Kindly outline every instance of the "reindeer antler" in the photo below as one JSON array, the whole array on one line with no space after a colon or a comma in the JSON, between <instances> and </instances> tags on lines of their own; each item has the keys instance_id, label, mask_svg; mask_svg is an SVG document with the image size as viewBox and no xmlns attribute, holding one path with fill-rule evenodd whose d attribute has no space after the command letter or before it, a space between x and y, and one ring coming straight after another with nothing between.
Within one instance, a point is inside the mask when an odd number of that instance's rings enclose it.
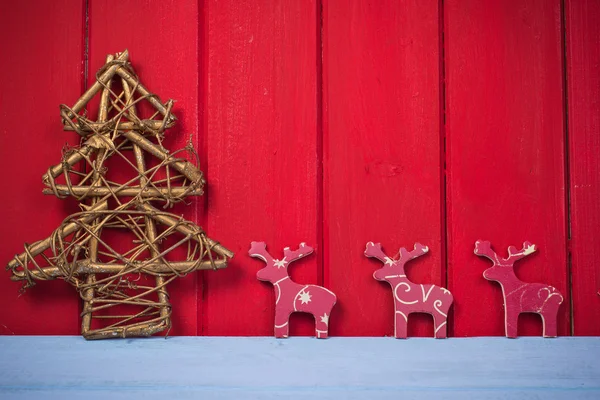
<instances>
[{"instance_id":1,"label":"reindeer antler","mask_svg":"<svg viewBox=\"0 0 600 400\"><path fill-rule=\"evenodd\" d=\"M266 249L266 242L255 242L253 241L249 250L249 256L262 259L265 263L272 263L274 259Z\"/></svg>"},{"instance_id":2,"label":"reindeer antler","mask_svg":"<svg viewBox=\"0 0 600 400\"><path fill-rule=\"evenodd\" d=\"M303 242L302 242L297 250L292 251L289 247L285 247L284 250L284 255L287 262L291 262L306 256L312 253L313 252L313 248L307 245Z\"/></svg>"},{"instance_id":3,"label":"reindeer antler","mask_svg":"<svg viewBox=\"0 0 600 400\"><path fill-rule=\"evenodd\" d=\"M381 243L378 243L368 242L364 253L365 256L375 258L379 260L385 264L388 260L392 259L386 255L383 251L381 245Z\"/></svg>"},{"instance_id":4,"label":"reindeer antler","mask_svg":"<svg viewBox=\"0 0 600 400\"><path fill-rule=\"evenodd\" d=\"M476 240L475 245L474 254L485 257L491 260L495 265L500 263L499 258L495 251L493 251L491 247L491 243L488 241Z\"/></svg>"},{"instance_id":5,"label":"reindeer antler","mask_svg":"<svg viewBox=\"0 0 600 400\"><path fill-rule=\"evenodd\" d=\"M428 247L421 244L417 242L416 244L415 242L414 248L412 251L408 251L405 247L400 248L400 260L404 262L406 262L423 255L427 253L429 251Z\"/></svg>"},{"instance_id":6,"label":"reindeer antler","mask_svg":"<svg viewBox=\"0 0 600 400\"><path fill-rule=\"evenodd\" d=\"M533 253L537 250L536 246L528 241L524 241L522 250L517 251L516 247L512 246L508 246L508 256L505 260L507 263L512 264L517 260L521 259Z\"/></svg>"},{"instance_id":7,"label":"reindeer antler","mask_svg":"<svg viewBox=\"0 0 600 400\"><path fill-rule=\"evenodd\" d=\"M503 258L499 257L496 252L491 249L491 245L489 241L484 241L478 240L475 244L475 248L474 253L477 255L487 257L496 265L512 265L516 261L536 251L536 246L527 241L523 242L523 248L519 251L513 246L509 246L508 251L508 258Z\"/></svg>"}]
</instances>

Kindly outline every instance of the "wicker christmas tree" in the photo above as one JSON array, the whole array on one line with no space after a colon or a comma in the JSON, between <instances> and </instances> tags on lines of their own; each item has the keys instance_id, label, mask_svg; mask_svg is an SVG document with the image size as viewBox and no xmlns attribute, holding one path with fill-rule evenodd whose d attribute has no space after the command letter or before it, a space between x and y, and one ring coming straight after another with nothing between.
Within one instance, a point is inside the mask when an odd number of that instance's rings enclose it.
<instances>
[{"instance_id":1,"label":"wicker christmas tree","mask_svg":"<svg viewBox=\"0 0 600 400\"><path fill-rule=\"evenodd\" d=\"M29 245L7 265L12 280L24 281L24 288L32 286L36 280L64 279L75 287L83 300L81 331L86 339L119 337L150 336L171 326L171 313L167 285L175 279L197 270L224 268L233 254L206 235L196 224L163 210L189 197L202 195L205 182L202 173L198 168L198 158L191 144L175 152L169 152L162 144L165 131L177 122L172 112L173 101L162 102L141 83L128 61L128 51L114 55L109 55L105 64L96 75L96 81L71 108L61 104L61 115L65 130L76 131L81 137L81 145L64 151L62 161L49 169L43 177L44 192L62 198L73 197L80 202L81 212L69 216L48 238ZM96 120L88 119L84 107L95 97L99 97L99 111ZM119 167L114 170L107 164L117 158ZM122 182L112 178L129 174ZM142 118L142 111L149 111L147 118ZM124 240L122 231L131 237Z\"/></svg>"}]
</instances>

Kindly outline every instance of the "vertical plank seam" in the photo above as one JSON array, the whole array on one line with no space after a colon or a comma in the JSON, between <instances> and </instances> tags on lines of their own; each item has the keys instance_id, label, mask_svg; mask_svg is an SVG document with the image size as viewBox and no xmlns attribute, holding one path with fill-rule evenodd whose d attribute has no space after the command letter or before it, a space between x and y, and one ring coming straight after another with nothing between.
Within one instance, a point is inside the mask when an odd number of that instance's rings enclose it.
<instances>
[{"instance_id":1,"label":"vertical plank seam","mask_svg":"<svg viewBox=\"0 0 600 400\"><path fill-rule=\"evenodd\" d=\"M440 216L441 254L441 269L442 283L444 287L448 287L447 225L446 212L447 214L447 181L446 170L447 166L446 135L446 101L445 50L445 36L444 0L439 0L438 5L438 9L439 19L438 23L439 49L439 84L440 98L439 102L440 122L439 131L440 139L440 198L441 196Z\"/></svg>"},{"instance_id":2,"label":"vertical plank seam","mask_svg":"<svg viewBox=\"0 0 600 400\"><path fill-rule=\"evenodd\" d=\"M83 73L82 92L83 94L87 89L88 83L87 85L89 70L89 7L89 0L84 0L83 3L83 44L82 64L83 68L82 73Z\"/></svg>"},{"instance_id":3,"label":"vertical plank seam","mask_svg":"<svg viewBox=\"0 0 600 400\"><path fill-rule=\"evenodd\" d=\"M89 17L89 0L82 0L82 55L82 72L81 93L84 93L88 89L89 69L89 52L90 40ZM79 315L81 315L83 311L83 302L78 300L77 306L79 313L75 321L75 334L80 334L80 329ZM87 174L87 164L83 162L83 172Z\"/></svg>"},{"instance_id":4,"label":"vertical plank seam","mask_svg":"<svg viewBox=\"0 0 600 400\"><path fill-rule=\"evenodd\" d=\"M562 73L563 99L564 119L563 123L564 141L564 164L565 207L566 249L567 285L569 301L570 335L574 336L574 316L572 266L572 260L571 241L572 237L571 222L571 179L569 134L568 91L567 49L567 31L566 26L567 24L565 0L560 0L561 28L562 50Z\"/></svg>"},{"instance_id":5,"label":"vertical plank seam","mask_svg":"<svg viewBox=\"0 0 600 400\"><path fill-rule=\"evenodd\" d=\"M197 104L196 135L196 144L199 148L199 153L201 157L205 155L203 153L204 147L200 147L201 140L200 133L200 119L202 115L201 94L202 96L200 81L201 77L200 62L200 48L201 44L200 25L200 18L202 14L200 8L202 4L202 0L197 0L197 14L196 18L197 22L197 28L196 60L197 64L196 68L197 74ZM202 299L203 292L202 294L203 287L202 283L203 279L202 272L198 271L197 275L202 277L196 277L195 292L196 318L195 337L202 333L203 317L203 312L202 305L199 303ZM196 199L194 210L195 211L194 222L199 223L199 218L200 214L198 210L200 203L205 200ZM205 158L200 158L200 164L204 159ZM207 173L206 168L203 172ZM201 165L198 166L202 170Z\"/></svg>"},{"instance_id":6,"label":"vertical plank seam","mask_svg":"<svg viewBox=\"0 0 600 400\"><path fill-rule=\"evenodd\" d=\"M208 11L207 13L208 3L204 0L198 0L197 10L198 14L197 19L198 23L197 40L198 104L198 120L202 121L202 131L201 133L199 121L197 127L197 142L200 147L201 163L200 167L204 171L207 182L208 180L208 118L207 120L208 113L207 109L208 99L208 64ZM196 290L197 317L196 332L196 336L203 336L205 331L206 319L206 295L207 271L200 271L199 277L197 277ZM198 201L196 205L196 219L202 218L205 227L209 226L208 221L209 216L208 209L208 196L209 188L207 183L207 188L205 194ZM197 210L202 205L202 217Z\"/></svg>"},{"instance_id":7,"label":"vertical plank seam","mask_svg":"<svg viewBox=\"0 0 600 400\"><path fill-rule=\"evenodd\" d=\"M316 224L318 248L319 250L317 260L317 279L318 285L324 286L325 282L324 275L325 271L324 264L325 258L324 254L325 250L324 245L324 207L323 152L323 96L323 5L322 0L317 0L316 3L316 52L316 104L317 108L316 123L316 127L317 173L317 219Z\"/></svg>"}]
</instances>

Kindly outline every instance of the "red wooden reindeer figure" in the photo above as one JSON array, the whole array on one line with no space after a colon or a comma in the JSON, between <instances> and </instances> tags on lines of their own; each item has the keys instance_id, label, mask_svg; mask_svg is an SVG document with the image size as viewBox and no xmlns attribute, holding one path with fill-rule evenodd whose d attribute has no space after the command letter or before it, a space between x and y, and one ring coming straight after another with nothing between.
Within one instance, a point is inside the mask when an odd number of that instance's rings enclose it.
<instances>
[{"instance_id":1,"label":"red wooden reindeer figure","mask_svg":"<svg viewBox=\"0 0 600 400\"><path fill-rule=\"evenodd\" d=\"M365 256L377 258L385 265L374 272L373 276L376 280L389 282L393 290L395 309L395 338L406 338L409 313L427 313L432 315L434 320L434 338L447 338L447 317L448 311L453 302L453 295L445 288L430 284L416 284L407 279L404 267L407 262L428 252L428 247L416 242L413 250L409 252L402 246L399 259L395 260L387 256L382 250L380 243L369 242L366 246Z\"/></svg>"},{"instance_id":2,"label":"red wooden reindeer figure","mask_svg":"<svg viewBox=\"0 0 600 400\"><path fill-rule=\"evenodd\" d=\"M276 298L275 321L275 338L286 338L289 334L289 317L292 312L304 312L312 314L315 319L316 338L328 338L328 324L331 311L336 302L336 295L327 289L316 285L303 285L293 282L289 277L287 268L289 263L309 255L313 252L313 248L302 242L298 250L291 251L289 247L284 248L284 256L281 260L275 259L268 253L264 242L252 242L249 252L250 256L262 259L267 265L257 272L257 278L262 281L270 281L274 286Z\"/></svg>"},{"instance_id":3,"label":"red wooden reindeer figure","mask_svg":"<svg viewBox=\"0 0 600 400\"><path fill-rule=\"evenodd\" d=\"M519 251L513 246L508 247L508 258L501 258L492 249L489 241L478 240L475 244L474 253L479 256L488 257L494 264L484 271L483 275L485 279L499 283L502 289L504 299L505 319L505 333L508 338L517 338L518 316L522 313L538 313L542 318L544 337L557 337L557 316L560 305L563 301L563 296L554 287L537 283L526 283L519 280L514 272L514 262L535 252L536 246L527 241L523 243L523 248Z\"/></svg>"}]
</instances>

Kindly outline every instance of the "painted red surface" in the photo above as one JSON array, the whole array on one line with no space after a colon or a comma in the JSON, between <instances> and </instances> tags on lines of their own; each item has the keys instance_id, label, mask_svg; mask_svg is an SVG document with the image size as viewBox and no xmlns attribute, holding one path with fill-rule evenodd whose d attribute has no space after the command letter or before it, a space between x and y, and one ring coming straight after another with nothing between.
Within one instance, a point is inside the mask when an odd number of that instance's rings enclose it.
<instances>
[{"instance_id":1,"label":"painted red surface","mask_svg":"<svg viewBox=\"0 0 600 400\"><path fill-rule=\"evenodd\" d=\"M92 82L94 73L104 63L106 55L127 49L131 54L131 62L143 83L163 100L175 99L174 112L178 120L176 125L165 134L164 147L171 149L181 149L191 138L200 156L200 169L205 170L206 153L198 134L202 126L199 117L202 93L199 88L199 73L198 2L194 0L151 1L145 6L134 0L90 0L88 12L89 22L89 70L88 83ZM195 273L169 284L170 300L173 308L172 325L169 335L194 335L198 334L197 307L197 297L202 289L201 274ZM205 222L201 214L203 199L190 199L191 206L180 204L168 210L195 222L204 228ZM90 104L89 109L93 110L94 106Z\"/></svg>"},{"instance_id":2,"label":"painted red surface","mask_svg":"<svg viewBox=\"0 0 600 400\"><path fill-rule=\"evenodd\" d=\"M505 313L505 333L507 337L513 338L517 337L519 315L523 313L534 313L540 315L542 319L542 336L547 337L554 337L558 336L557 321L557 313L565 298L554 287L537 283L526 283L518 279L514 271L514 262L534 253L537 249L535 245L527 241L523 245L522 249L518 250L513 246L508 247L508 257L504 258L499 256L496 252L492 250L490 242L478 240L475 244L474 254L490 259L493 263L492 267L488 267L483 273L485 279L499 283L501 287L504 300L503 305Z\"/></svg>"},{"instance_id":3,"label":"painted red surface","mask_svg":"<svg viewBox=\"0 0 600 400\"><path fill-rule=\"evenodd\" d=\"M598 23L600 19L600 2L592 0L565 0L566 30L565 28L567 77L568 121L571 216L571 260L573 308L573 329L576 336L600 335L600 269L599 265L600 255L600 81L600 31Z\"/></svg>"},{"instance_id":4,"label":"painted red surface","mask_svg":"<svg viewBox=\"0 0 600 400\"><path fill-rule=\"evenodd\" d=\"M236 253L228 269L191 275L169 288L174 311L172 335L272 335L275 296L270 288L255 279L256 265L247 255L247 243L258 238L276 248L304 240L315 245L315 254L290 274L296 282L315 282L334 291L339 298L329 328L330 336L393 336L394 299L372 278L373 264L363 256L365 242L429 244L432 253L409 263L406 273L412 282L446 287L455 297L447 322L449 336L505 335L501 288L484 280L481 263L472 251L474 241L483 236L500 248L529 239L541 249L514 272L522 282L545 282L566 296L558 314L558 335L600 335L600 264L596 262L600 245L600 135L598 2L569 0L429 0L306 0L146 0L25 0L3 4L0 13L1 51L9 57L0 66L0 165L9 195L1 198L0 260L7 261L22 250L23 241L46 237L76 206L76 202L42 196L41 174L55 161L65 143L77 143L76 133L62 132L57 106L74 102L108 54L128 49L140 78L162 98L176 98L177 132L165 138L167 148L179 148L192 138L208 181L207 196L170 210L192 220ZM0 334L78 334L78 296L63 281L39 285L18 297L19 285L9 280L8 273L0 281ZM431 336L433 322L428 315L409 317L408 336ZM291 318L290 335L314 335L313 317L299 313ZM520 335L542 335L538 316L525 314L519 322Z\"/></svg>"},{"instance_id":5,"label":"painted red surface","mask_svg":"<svg viewBox=\"0 0 600 400\"><path fill-rule=\"evenodd\" d=\"M566 207L564 78L562 40L561 5L559 0L502 0L478 1L446 0L444 14L446 121L446 166L448 254L448 286L456 300L451 333L455 336L477 336L498 335L504 333L504 313L500 302L501 290L498 285L491 285L482 277L480 261L473 257L472 246L482 236L504 249L512 243L521 243L527 238L538 244L541 249L530 268L516 270L516 275L524 281L548 283L564 293L568 304L567 211ZM522 335L542 335L538 315L523 314L520 331ZM559 312L559 335L570 334L570 307L562 307Z\"/></svg>"},{"instance_id":6,"label":"painted red surface","mask_svg":"<svg viewBox=\"0 0 600 400\"><path fill-rule=\"evenodd\" d=\"M317 173L319 162L317 151L317 55L318 4L314 1L271 1L207 0L204 4L204 45L206 73L204 91L205 101L204 118L207 146L207 232L223 240L228 239L228 248L237 253L226 270L206 273L205 288L199 301L204 335L272 335L274 297L271 289L255 279L256 264L247 256L247 244L258 238L274 248L282 248L289 243L317 243L318 225ZM318 259L313 257L305 261L305 266L292 272L292 279L301 282L318 282ZM291 335L313 335L314 323L309 316L300 314L292 317ZM239 308L241 298L244 306Z\"/></svg>"},{"instance_id":7,"label":"painted red surface","mask_svg":"<svg viewBox=\"0 0 600 400\"><path fill-rule=\"evenodd\" d=\"M426 243L432 248L428 261L416 260L408 267L407 274L412 281L445 285L445 227L443 223L443 175L441 114L440 33L438 1L407 1L331 0L323 2L323 103L322 107L323 125L323 267L324 281L339 297L339 317L331 326L331 335L370 336L394 335L394 324L389 315L394 313L394 301L372 277L372 265L363 255L365 243L373 240L385 243ZM408 336L431 336L432 320L428 315L415 314L409 318Z\"/></svg>"},{"instance_id":8,"label":"painted red surface","mask_svg":"<svg viewBox=\"0 0 600 400\"><path fill-rule=\"evenodd\" d=\"M289 320L291 313L300 312L312 314L315 320L315 334L317 338L327 338L331 311L336 302L335 294L322 286L299 284L289 278L288 264L312 254L313 248L302 242L298 249L293 251L288 247L284 248L283 257L275 260L267 250L265 242L252 242L248 253L251 257L258 258L264 261L267 265L257 272L257 278L262 281L268 281L273 285L275 292L275 313L274 330L276 338L285 338L289 336Z\"/></svg>"},{"instance_id":9,"label":"painted red surface","mask_svg":"<svg viewBox=\"0 0 600 400\"><path fill-rule=\"evenodd\" d=\"M447 338L447 316L453 301L451 293L445 288L429 284L415 284L406 277L405 267L406 263L429 252L429 248L419 243L415 243L413 251L409 251L403 247L399 249L399 259L393 259L387 256L383 251L380 243L369 242L366 246L365 256L376 258L385 265L373 273L374 279L387 282L391 286L394 299L394 337L399 338L407 338L408 316L412 313L426 313L432 315L434 322L434 338Z\"/></svg>"},{"instance_id":10,"label":"painted red surface","mask_svg":"<svg viewBox=\"0 0 600 400\"><path fill-rule=\"evenodd\" d=\"M46 237L71 213L78 211L75 203L68 203L42 194L42 175L60 158L63 145L79 143L75 132L63 132L58 105L78 98L83 87L84 4L78 0L61 0L37 2L32 13L31 2L4 3L0 8L0 33L5 39L0 46L6 60L0 63L0 130L0 168L3 172L3 186L9 193L0 200L0 257L2 266L24 250L23 244L26 240L35 241ZM10 274L1 267L0 300L4 306L0 308L0 334L78 334L79 299L68 284L61 282L50 282L41 289L42 284L24 295L18 294L22 284L9 281Z\"/></svg>"}]
</instances>

